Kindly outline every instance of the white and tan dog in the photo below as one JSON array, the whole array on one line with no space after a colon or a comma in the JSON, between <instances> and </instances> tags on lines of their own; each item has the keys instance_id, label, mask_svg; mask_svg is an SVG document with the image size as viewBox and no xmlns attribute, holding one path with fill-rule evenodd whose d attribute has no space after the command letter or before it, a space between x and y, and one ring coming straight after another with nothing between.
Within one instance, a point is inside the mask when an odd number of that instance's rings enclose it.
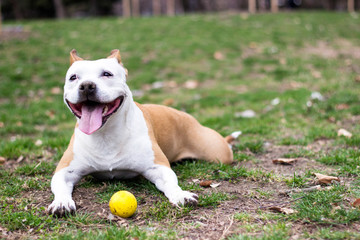
<instances>
[{"instance_id":1,"label":"white and tan dog","mask_svg":"<svg viewBox=\"0 0 360 240\"><path fill-rule=\"evenodd\" d=\"M70 54L70 67L67 72L64 89L64 101L77 118L77 124L69 145L58 165L51 182L51 189L55 197L48 209L48 213L60 216L69 213L75 212L76 207L72 197L73 186L84 176L90 174L99 179L124 179L134 177L140 174L155 184L158 189L164 193L171 203L177 206L187 204L196 204L198 198L196 194L181 189L178 185L177 177L170 167L170 163L186 158L193 158L202 159L212 162L218 162L229 164L233 162L233 154L229 145L241 132L236 132L225 138L213 130L200 125L193 117L183 112L168 107L157 105L141 105L133 101L132 94L126 83L127 71L122 65L119 50L113 50L108 58L91 61L82 60L73 49Z\"/></svg>"}]
</instances>

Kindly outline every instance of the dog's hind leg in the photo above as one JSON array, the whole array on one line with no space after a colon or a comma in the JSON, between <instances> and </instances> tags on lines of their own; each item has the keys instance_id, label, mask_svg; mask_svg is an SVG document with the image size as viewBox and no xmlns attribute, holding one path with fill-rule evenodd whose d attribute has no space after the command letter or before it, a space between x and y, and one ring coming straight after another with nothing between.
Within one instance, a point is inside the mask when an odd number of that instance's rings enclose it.
<instances>
[{"instance_id":1,"label":"dog's hind leg","mask_svg":"<svg viewBox=\"0 0 360 240\"><path fill-rule=\"evenodd\" d=\"M189 132L193 133L188 137L188 144L186 144L186 151L184 151L184 154L181 154L180 158L185 158L189 157L194 158L205 160L210 162L214 162L227 164L231 164L233 161L233 153L231 147L234 141L242 132L235 132L225 138L215 131L211 129L206 127L201 126Z\"/></svg>"}]
</instances>

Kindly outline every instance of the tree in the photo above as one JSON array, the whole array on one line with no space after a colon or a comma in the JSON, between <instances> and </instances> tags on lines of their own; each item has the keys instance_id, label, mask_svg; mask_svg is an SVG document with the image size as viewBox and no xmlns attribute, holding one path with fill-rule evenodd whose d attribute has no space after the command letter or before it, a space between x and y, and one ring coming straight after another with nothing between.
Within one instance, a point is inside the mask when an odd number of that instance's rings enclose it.
<instances>
[{"instance_id":1,"label":"tree","mask_svg":"<svg viewBox=\"0 0 360 240\"><path fill-rule=\"evenodd\" d=\"M65 18L65 10L62 0L53 0L56 14L56 16L58 19L62 19Z\"/></svg>"}]
</instances>

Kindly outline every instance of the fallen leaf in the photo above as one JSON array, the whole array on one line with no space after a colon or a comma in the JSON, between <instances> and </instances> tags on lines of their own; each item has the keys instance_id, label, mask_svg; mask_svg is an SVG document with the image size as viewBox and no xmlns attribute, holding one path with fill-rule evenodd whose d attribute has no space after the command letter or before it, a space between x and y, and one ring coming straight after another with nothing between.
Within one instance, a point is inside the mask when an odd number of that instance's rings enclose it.
<instances>
[{"instance_id":1,"label":"fallen leaf","mask_svg":"<svg viewBox=\"0 0 360 240\"><path fill-rule=\"evenodd\" d=\"M297 161L297 159L293 158L278 158L271 161L275 164L291 165Z\"/></svg>"},{"instance_id":2,"label":"fallen leaf","mask_svg":"<svg viewBox=\"0 0 360 240\"><path fill-rule=\"evenodd\" d=\"M35 146L41 146L43 144L42 140L38 139L37 141L36 139Z\"/></svg>"},{"instance_id":3,"label":"fallen leaf","mask_svg":"<svg viewBox=\"0 0 360 240\"><path fill-rule=\"evenodd\" d=\"M25 159L23 155L21 155L21 157L20 155L16 161L16 163L20 163L21 162Z\"/></svg>"},{"instance_id":4,"label":"fallen leaf","mask_svg":"<svg viewBox=\"0 0 360 240\"><path fill-rule=\"evenodd\" d=\"M167 98L169 99L165 99L163 102L163 105L168 106L170 106L174 104L175 100L172 98Z\"/></svg>"},{"instance_id":5,"label":"fallen leaf","mask_svg":"<svg viewBox=\"0 0 360 240\"><path fill-rule=\"evenodd\" d=\"M252 118L256 116L256 113L252 110L248 109L250 110L246 110L242 112L235 113L235 117L250 118Z\"/></svg>"},{"instance_id":6,"label":"fallen leaf","mask_svg":"<svg viewBox=\"0 0 360 240\"><path fill-rule=\"evenodd\" d=\"M276 98L271 101L271 105L275 106L279 104L280 103L280 99L278 98Z\"/></svg>"},{"instance_id":7,"label":"fallen leaf","mask_svg":"<svg viewBox=\"0 0 360 240\"><path fill-rule=\"evenodd\" d=\"M256 42L250 42L249 47L252 49L256 49L258 46Z\"/></svg>"},{"instance_id":8,"label":"fallen leaf","mask_svg":"<svg viewBox=\"0 0 360 240\"><path fill-rule=\"evenodd\" d=\"M351 133L345 129L341 128L343 129L339 129L337 133L338 136L343 136L349 138L353 137L352 136L352 133Z\"/></svg>"},{"instance_id":9,"label":"fallen leaf","mask_svg":"<svg viewBox=\"0 0 360 240\"><path fill-rule=\"evenodd\" d=\"M153 83L152 82L151 89L158 89L163 88L164 84L165 83L161 81L157 81Z\"/></svg>"},{"instance_id":10,"label":"fallen leaf","mask_svg":"<svg viewBox=\"0 0 360 240\"><path fill-rule=\"evenodd\" d=\"M353 207L358 207L359 209L360 205L360 198L359 198L355 200L352 204Z\"/></svg>"},{"instance_id":11,"label":"fallen leaf","mask_svg":"<svg viewBox=\"0 0 360 240\"><path fill-rule=\"evenodd\" d=\"M5 158L0 156L0 164L4 164L6 161L6 159Z\"/></svg>"},{"instance_id":12,"label":"fallen leaf","mask_svg":"<svg viewBox=\"0 0 360 240\"><path fill-rule=\"evenodd\" d=\"M165 86L171 88L176 88L178 86L177 82L172 80L172 81L165 82Z\"/></svg>"},{"instance_id":13,"label":"fallen leaf","mask_svg":"<svg viewBox=\"0 0 360 240\"><path fill-rule=\"evenodd\" d=\"M355 82L360 82L360 75L357 75L355 78Z\"/></svg>"},{"instance_id":14,"label":"fallen leaf","mask_svg":"<svg viewBox=\"0 0 360 240\"><path fill-rule=\"evenodd\" d=\"M325 99L321 93L317 92L312 92L311 95L311 99L313 100L324 101Z\"/></svg>"},{"instance_id":15,"label":"fallen leaf","mask_svg":"<svg viewBox=\"0 0 360 240\"><path fill-rule=\"evenodd\" d=\"M286 65L287 64L287 60L285 58L281 58L280 57L279 62L281 65Z\"/></svg>"},{"instance_id":16,"label":"fallen leaf","mask_svg":"<svg viewBox=\"0 0 360 240\"><path fill-rule=\"evenodd\" d=\"M336 181L340 182L340 179L337 177L329 176L318 173L314 173L314 174L318 180L319 183L327 184L331 184L333 182L331 181Z\"/></svg>"},{"instance_id":17,"label":"fallen leaf","mask_svg":"<svg viewBox=\"0 0 360 240\"><path fill-rule=\"evenodd\" d=\"M48 110L45 112L46 116L47 116L51 119L54 119L55 117L55 111L53 110Z\"/></svg>"},{"instance_id":18,"label":"fallen leaf","mask_svg":"<svg viewBox=\"0 0 360 240\"><path fill-rule=\"evenodd\" d=\"M312 76L317 79L321 78L322 77L322 73L318 71L315 70L311 72Z\"/></svg>"},{"instance_id":19,"label":"fallen leaf","mask_svg":"<svg viewBox=\"0 0 360 240\"><path fill-rule=\"evenodd\" d=\"M192 179L193 184L194 183L197 183L201 181L198 179Z\"/></svg>"},{"instance_id":20,"label":"fallen leaf","mask_svg":"<svg viewBox=\"0 0 360 240\"><path fill-rule=\"evenodd\" d=\"M23 124L21 121L17 121L19 122L16 122L16 126L20 127L24 125Z\"/></svg>"},{"instance_id":21,"label":"fallen leaf","mask_svg":"<svg viewBox=\"0 0 360 240\"><path fill-rule=\"evenodd\" d=\"M212 180L204 180L199 183L201 187L206 187L204 188L209 187L210 187L213 182Z\"/></svg>"},{"instance_id":22,"label":"fallen leaf","mask_svg":"<svg viewBox=\"0 0 360 240\"><path fill-rule=\"evenodd\" d=\"M189 80L184 83L184 87L188 89L196 89L199 85L198 81L194 80Z\"/></svg>"},{"instance_id":23,"label":"fallen leaf","mask_svg":"<svg viewBox=\"0 0 360 240\"><path fill-rule=\"evenodd\" d=\"M135 97L143 97L144 95L145 94L143 90L132 90L132 95Z\"/></svg>"},{"instance_id":24,"label":"fallen leaf","mask_svg":"<svg viewBox=\"0 0 360 240\"><path fill-rule=\"evenodd\" d=\"M216 51L213 56L214 56L214 59L219 60L220 60L220 61L225 59L225 58L224 54L219 51Z\"/></svg>"},{"instance_id":25,"label":"fallen leaf","mask_svg":"<svg viewBox=\"0 0 360 240\"><path fill-rule=\"evenodd\" d=\"M335 109L338 110L344 110L349 109L349 105L347 104L339 104L335 106Z\"/></svg>"},{"instance_id":26,"label":"fallen leaf","mask_svg":"<svg viewBox=\"0 0 360 240\"><path fill-rule=\"evenodd\" d=\"M297 212L293 209L284 207L282 207L273 206L268 209L276 212L282 213L286 215L292 214Z\"/></svg>"},{"instance_id":27,"label":"fallen leaf","mask_svg":"<svg viewBox=\"0 0 360 240\"><path fill-rule=\"evenodd\" d=\"M0 128L3 128L4 127L4 123L2 122L0 122Z\"/></svg>"},{"instance_id":28,"label":"fallen leaf","mask_svg":"<svg viewBox=\"0 0 360 240\"><path fill-rule=\"evenodd\" d=\"M332 215L333 214L338 210L341 210L341 207L339 206L333 206L332 210L331 211Z\"/></svg>"},{"instance_id":29,"label":"fallen leaf","mask_svg":"<svg viewBox=\"0 0 360 240\"><path fill-rule=\"evenodd\" d=\"M220 183L211 183L210 186L212 188L216 188L222 184Z\"/></svg>"},{"instance_id":30,"label":"fallen leaf","mask_svg":"<svg viewBox=\"0 0 360 240\"><path fill-rule=\"evenodd\" d=\"M60 87L52 87L54 88L50 88L52 89L50 90L52 94L57 95L62 93L60 92L62 92Z\"/></svg>"}]
</instances>

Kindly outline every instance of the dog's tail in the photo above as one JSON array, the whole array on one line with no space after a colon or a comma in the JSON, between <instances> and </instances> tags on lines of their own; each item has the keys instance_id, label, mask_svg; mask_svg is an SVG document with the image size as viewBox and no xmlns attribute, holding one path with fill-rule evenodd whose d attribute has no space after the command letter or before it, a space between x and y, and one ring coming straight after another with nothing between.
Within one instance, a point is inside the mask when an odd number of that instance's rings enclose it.
<instances>
[{"instance_id":1,"label":"dog's tail","mask_svg":"<svg viewBox=\"0 0 360 240\"><path fill-rule=\"evenodd\" d=\"M234 141L243 133L240 131L236 131L234 132L229 135L225 137L226 142L229 144L230 148L232 148L232 146L234 143Z\"/></svg>"}]
</instances>

